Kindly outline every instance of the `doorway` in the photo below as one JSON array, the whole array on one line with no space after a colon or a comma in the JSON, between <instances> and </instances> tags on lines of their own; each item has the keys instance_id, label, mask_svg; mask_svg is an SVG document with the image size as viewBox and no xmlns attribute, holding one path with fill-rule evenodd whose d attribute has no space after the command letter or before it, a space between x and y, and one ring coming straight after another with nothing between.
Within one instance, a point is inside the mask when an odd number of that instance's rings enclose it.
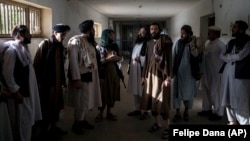
<instances>
[{"instance_id":1,"label":"doorway","mask_svg":"<svg viewBox=\"0 0 250 141\"><path fill-rule=\"evenodd\" d=\"M208 30L209 26L214 26L215 24L215 14L213 13L214 14L205 15L207 16L202 16L200 19L200 38L204 41L206 41L208 38Z\"/></svg>"}]
</instances>

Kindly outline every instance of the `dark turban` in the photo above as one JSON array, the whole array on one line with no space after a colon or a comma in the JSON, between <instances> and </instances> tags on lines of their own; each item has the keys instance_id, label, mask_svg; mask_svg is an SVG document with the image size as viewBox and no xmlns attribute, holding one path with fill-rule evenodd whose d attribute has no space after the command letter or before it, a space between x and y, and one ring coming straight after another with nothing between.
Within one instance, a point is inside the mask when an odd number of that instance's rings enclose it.
<instances>
[{"instance_id":1,"label":"dark turban","mask_svg":"<svg viewBox=\"0 0 250 141\"><path fill-rule=\"evenodd\" d=\"M87 20L83 22L79 25L79 29L81 33L85 33L91 29L92 29L92 28L94 24L93 20Z\"/></svg>"},{"instance_id":2,"label":"dark turban","mask_svg":"<svg viewBox=\"0 0 250 141\"><path fill-rule=\"evenodd\" d=\"M53 28L52 30L56 32L62 33L70 30L70 27L68 25L60 24L56 24Z\"/></svg>"},{"instance_id":3,"label":"dark turban","mask_svg":"<svg viewBox=\"0 0 250 141\"><path fill-rule=\"evenodd\" d=\"M183 25L181 29L181 30L185 30L184 31L192 36L193 34L193 33L192 29L190 25Z\"/></svg>"},{"instance_id":4,"label":"dark turban","mask_svg":"<svg viewBox=\"0 0 250 141\"><path fill-rule=\"evenodd\" d=\"M242 31L246 31L248 29L248 25L245 21L239 20L240 21L236 21L235 24L238 24L238 28L244 30Z\"/></svg>"}]
</instances>

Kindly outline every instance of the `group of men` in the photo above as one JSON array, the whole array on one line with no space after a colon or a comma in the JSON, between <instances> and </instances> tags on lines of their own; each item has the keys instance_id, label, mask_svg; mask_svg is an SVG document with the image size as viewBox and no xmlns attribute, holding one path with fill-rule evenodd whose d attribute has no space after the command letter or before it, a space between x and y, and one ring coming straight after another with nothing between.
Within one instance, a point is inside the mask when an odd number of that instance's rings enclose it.
<instances>
[{"instance_id":1,"label":"group of men","mask_svg":"<svg viewBox=\"0 0 250 141\"><path fill-rule=\"evenodd\" d=\"M188 121L188 109L192 107L192 101L196 91L196 79L199 71L200 45L193 35L191 27L188 25L184 25L181 29L181 39L177 41L176 46L173 51L173 43L171 38L163 33L159 23L152 23L149 27L149 33L143 32L145 27L141 28L138 34L136 44L133 49L132 55L129 66L129 75L128 92L135 95L135 111L128 114L128 116L142 114L142 117L146 111L150 111L155 118L155 122L149 130L152 133L160 130L163 123L161 119L165 120L165 128L162 134L162 139L168 139L169 132L171 101L171 80L173 77L176 88L174 90L174 105L176 109L175 121L180 117L180 103L183 99L185 106L184 119ZM190 62L191 54L193 56L191 65ZM150 38L145 38L148 34Z\"/></svg>"},{"instance_id":2,"label":"group of men","mask_svg":"<svg viewBox=\"0 0 250 141\"><path fill-rule=\"evenodd\" d=\"M218 28L213 27L209 29L209 36L210 42L206 44L205 49L199 38L193 35L192 27L188 25L183 25L181 29L181 38L176 43L174 47L172 40L169 36L161 33L161 26L157 23L152 23L149 28L149 33L145 27L139 33L138 39L132 53L132 57L130 63L129 92L135 95L135 105L137 114L140 110L146 112L150 110L152 114L155 118L155 122L148 132L155 132L162 128L161 116L166 122L166 126L162 135L162 139L167 139L169 135L169 124L171 104L171 84L173 84L173 106L176 111L173 122L177 122L182 119L189 122L189 110L193 105L193 99L197 92L196 81L202 79L207 96L206 100L208 104L204 105L203 114L211 111L211 105L214 105L214 114L221 117L226 106L227 117L230 125L239 124L244 125L250 123L249 112L249 103L250 63L249 59L250 53L250 39L246 32L248 25L243 21L236 21L232 29L234 39L230 40L225 47L218 39L219 37ZM38 127L44 129L45 133L65 135L67 132L59 128L56 123L59 119L60 110L64 108L63 91L63 87L68 87L69 91L69 100L74 108L74 122L72 126L73 133L82 134L84 129L93 129L94 127L88 123L87 118L88 111L96 107L100 107L100 113L96 120L101 120L104 108L103 101L106 100L108 108L106 117L112 120L116 120L116 117L109 111L114 105L114 100L119 100L119 96L115 99L114 95L107 97L102 94L102 88L107 91L120 90L118 85L116 90L104 82L111 80L115 83L119 78L109 75L110 71L105 72L109 77L100 82L100 69L101 57L96 47L97 44L94 38L95 33L93 20L87 20L78 25L81 35L76 35L70 38L66 49L62 43L70 29L68 25L60 24L54 25L51 39L46 39L41 42L35 56L33 64L27 45L31 42L31 36L28 28L24 25L18 25L13 29L12 36L15 40L6 42L7 48L3 56L3 68L2 72L3 76L2 88L0 98L1 110L6 114L1 114L0 119L1 124L0 135L1 139L8 141L16 140L25 141L30 141L33 127L36 122ZM111 60L109 70L114 70L119 69L117 62L122 59L118 56L117 45L110 44L104 47L111 52L111 58L108 54L102 61ZM64 64L66 59L66 52L68 55L69 65L68 74L65 74ZM180 111L181 101L183 101L185 108L182 116ZM66 75L68 78L68 83L66 83ZM144 35L149 35L149 39Z\"/></svg>"},{"instance_id":3,"label":"group of men","mask_svg":"<svg viewBox=\"0 0 250 141\"><path fill-rule=\"evenodd\" d=\"M72 129L75 133L82 134L82 128L93 129L93 126L88 123L86 119L89 108L90 109L101 106L101 96L100 92L97 57L98 55L95 47L96 43L94 37L94 22L91 20L86 20L79 25L79 30L82 34L74 36L69 40L67 48L63 47L63 41L70 30L70 26L63 24L57 24L53 27L51 37L42 41L39 45L34 58L34 64L32 61L31 55L28 49L28 45L31 41L31 35L27 26L25 25L18 25L13 29L12 36L15 40L6 42L1 50L6 47L6 50L3 55L3 68L2 72L3 76L1 88L3 88L1 94L1 110L6 113L1 114L1 134L0 138L6 141L30 141L32 136L32 130L39 128L42 134L38 139L40 139L46 135L64 135L68 133L57 126L60 113L64 106L63 93L63 88L68 87L71 97L72 104L75 110L74 114L75 120L73 124ZM65 69L64 65L66 58L66 53L68 53L69 61L69 71L67 75L69 81L67 87Z\"/></svg>"},{"instance_id":4,"label":"group of men","mask_svg":"<svg viewBox=\"0 0 250 141\"><path fill-rule=\"evenodd\" d=\"M202 111L197 114L203 116L208 116L210 120L220 120L225 112L228 120L228 125L250 125L250 111L249 94L250 90L249 85L249 74L248 72L250 68L249 63L249 58L250 54L249 50L250 40L249 35L246 34L246 30L249 28L246 22L240 20L235 22L232 28L232 38L226 45L221 41L219 40L220 34L220 29L217 27L211 27L209 30L209 40L206 44L206 47L204 53L204 59L202 65L202 70L203 76L202 83L202 87L205 92L203 99Z\"/></svg>"},{"instance_id":5,"label":"group of men","mask_svg":"<svg viewBox=\"0 0 250 141\"><path fill-rule=\"evenodd\" d=\"M248 27L245 21L236 21L232 29L232 36L236 38L229 41L226 46L219 38L221 33L221 29L215 26L208 27L208 40L205 45L199 37L194 36L191 26L187 25L183 25L181 29L181 38L176 42L174 46L170 37L166 35L162 35L160 26L156 23L152 23L149 27L149 34L144 26L140 28L131 56L129 67L128 93L134 94L134 104L135 110L129 113L127 116L144 115L145 111L150 111L155 118L155 122L148 132L154 132L160 130L162 125L160 114L166 122L166 127L162 135L163 140L168 138L169 132L168 128L170 116L169 112L171 108L171 103L173 103L173 107L176 111L172 122L177 122L181 120L189 121L189 111L192 107L194 98L198 91L196 82L200 81L203 97L202 111L197 115L208 116L208 120L220 120L226 111L229 126L237 124L244 125L250 125L249 92L249 73L247 73L249 69L249 46L250 42L249 37L246 33ZM181 101L183 101L184 107L184 111L182 115L180 111ZM170 84L173 84L173 97L171 97ZM148 34L150 38L146 38Z\"/></svg>"}]
</instances>

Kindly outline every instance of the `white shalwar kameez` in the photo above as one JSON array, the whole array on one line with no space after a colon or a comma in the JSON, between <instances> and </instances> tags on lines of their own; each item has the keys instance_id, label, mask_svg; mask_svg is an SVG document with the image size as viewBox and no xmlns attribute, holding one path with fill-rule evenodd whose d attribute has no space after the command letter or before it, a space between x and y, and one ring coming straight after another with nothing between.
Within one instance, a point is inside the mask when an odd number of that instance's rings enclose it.
<instances>
[{"instance_id":1,"label":"white shalwar kameez","mask_svg":"<svg viewBox=\"0 0 250 141\"><path fill-rule=\"evenodd\" d=\"M20 104L16 104L14 100L8 100L8 105L11 112L10 113L10 118L12 123L16 124L14 129L12 130L18 131L19 136L20 136L20 141L30 141L31 139L32 127L36 121L40 120L42 119L40 103L39 94L36 78L35 72L34 71L30 53L29 53L28 49L23 46L17 41L10 41L10 45L8 49L6 51L4 55L3 71L3 75L9 89L12 93L16 92L19 88L19 87L16 83L13 75L16 59L18 58L24 66L29 65L29 89L30 93L29 97L23 97L23 102ZM15 138L19 138L19 137L17 137L14 135Z\"/></svg>"},{"instance_id":2,"label":"white shalwar kameez","mask_svg":"<svg viewBox=\"0 0 250 141\"><path fill-rule=\"evenodd\" d=\"M134 95L134 98L135 110L139 110L140 104L142 93L141 76L142 69L141 67L143 66L145 58L145 56L142 56L141 57L140 54L143 44L144 43L136 43L134 47L132 52L131 61L129 65L130 65L129 75L128 84L127 92ZM135 61L135 59L137 56L140 56L140 58L140 63Z\"/></svg>"},{"instance_id":3,"label":"white shalwar kameez","mask_svg":"<svg viewBox=\"0 0 250 141\"><path fill-rule=\"evenodd\" d=\"M214 106L214 111L217 115L222 116L224 113L224 108L221 107L221 99L220 87L221 75L219 72L220 69L223 64L223 62L220 58L220 54L225 50L225 46L227 46L218 38L213 41L207 41L205 45L205 50L201 67L201 71L203 74L202 79L201 79L203 95L202 100L202 109L203 111L207 111L212 109L212 106Z\"/></svg>"},{"instance_id":4,"label":"white shalwar kameez","mask_svg":"<svg viewBox=\"0 0 250 141\"><path fill-rule=\"evenodd\" d=\"M221 85L222 91L222 106L226 107L227 117L228 117L228 121L237 121L242 125L249 125L250 123L250 79L239 79L235 78L235 67L236 67L235 63L232 63L243 59L248 55L250 54L250 42L247 42L247 43L243 49L237 54L234 53L235 47L233 48L232 53L225 56L221 53L221 59L227 63L225 66L222 76L222 81Z\"/></svg>"},{"instance_id":5,"label":"white shalwar kameez","mask_svg":"<svg viewBox=\"0 0 250 141\"><path fill-rule=\"evenodd\" d=\"M70 70L69 70L72 76L72 81L69 81L68 91L69 95L68 97L69 99L69 105L74 107L75 109L75 120L79 121L84 120L89 110L100 107L102 106L101 95L99 78L97 66L95 48L85 39L84 39L79 42L78 38L72 38L72 40L68 42L71 47L70 46L69 60L70 66ZM76 89L75 85L73 80L81 80L81 75L80 68L78 67L82 67L88 62L84 62L84 60L77 60L83 56L87 56L85 55L88 54L94 58L95 58L94 63L95 67L96 68L91 70L92 76L92 82L83 82L81 83L81 87L80 89ZM83 45L85 46L86 50L80 50L82 44ZM82 38L84 37L79 37Z\"/></svg>"}]
</instances>

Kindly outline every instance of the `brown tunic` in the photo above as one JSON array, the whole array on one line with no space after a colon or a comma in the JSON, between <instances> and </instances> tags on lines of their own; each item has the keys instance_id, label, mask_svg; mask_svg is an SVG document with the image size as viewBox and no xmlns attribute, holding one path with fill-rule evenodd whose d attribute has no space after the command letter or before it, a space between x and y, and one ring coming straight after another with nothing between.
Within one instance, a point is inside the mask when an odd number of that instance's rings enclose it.
<instances>
[{"instance_id":1,"label":"brown tunic","mask_svg":"<svg viewBox=\"0 0 250 141\"><path fill-rule=\"evenodd\" d=\"M164 80L168 77L172 78L172 42L170 38L168 36L165 43L162 37L156 41L150 40L147 45L148 45L146 54L146 58L143 70L143 76L146 80L143 90L141 105L141 109L146 110L151 110L153 114L158 114L160 113L165 115L164 117L168 118L169 116L170 104L170 86L167 86L167 87L163 85ZM162 59L157 59L157 57L159 57Z\"/></svg>"}]
</instances>

